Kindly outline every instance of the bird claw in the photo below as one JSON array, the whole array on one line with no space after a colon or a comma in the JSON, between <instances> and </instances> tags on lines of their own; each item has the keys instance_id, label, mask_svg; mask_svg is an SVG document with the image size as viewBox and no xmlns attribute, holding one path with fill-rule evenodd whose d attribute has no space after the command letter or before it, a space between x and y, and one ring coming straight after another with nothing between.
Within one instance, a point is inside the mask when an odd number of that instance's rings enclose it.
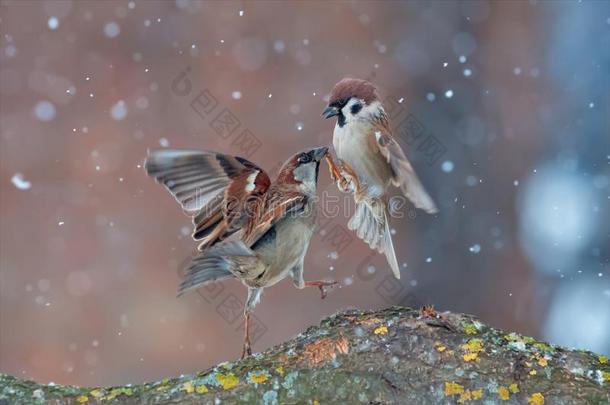
<instances>
[{"instance_id":1,"label":"bird claw","mask_svg":"<svg viewBox=\"0 0 610 405\"><path fill-rule=\"evenodd\" d=\"M312 281L310 282L306 282L305 285L308 286L313 286L317 287L320 291L321 295L321 299L325 299L328 293L328 291L332 290L336 285L339 285L339 283L335 281Z\"/></svg>"},{"instance_id":2,"label":"bird claw","mask_svg":"<svg viewBox=\"0 0 610 405\"><path fill-rule=\"evenodd\" d=\"M337 180L337 186L341 192L346 193L354 193L356 190L356 186L354 180L345 176Z\"/></svg>"},{"instance_id":3,"label":"bird claw","mask_svg":"<svg viewBox=\"0 0 610 405\"><path fill-rule=\"evenodd\" d=\"M326 154L325 159L329 166L331 178L337 185L340 191L344 193L349 193L354 192L357 188L352 176L344 170L343 164L337 165L333 160L330 154Z\"/></svg>"},{"instance_id":4,"label":"bird claw","mask_svg":"<svg viewBox=\"0 0 610 405\"><path fill-rule=\"evenodd\" d=\"M436 311L433 305L424 305L420 310L418 319L423 320L427 325L435 327L442 327L452 332L456 331L454 327L450 323L446 316L441 314Z\"/></svg>"},{"instance_id":5,"label":"bird claw","mask_svg":"<svg viewBox=\"0 0 610 405\"><path fill-rule=\"evenodd\" d=\"M433 305L425 305L420 308L419 314L420 312L420 318L438 318L439 314L435 310Z\"/></svg>"}]
</instances>

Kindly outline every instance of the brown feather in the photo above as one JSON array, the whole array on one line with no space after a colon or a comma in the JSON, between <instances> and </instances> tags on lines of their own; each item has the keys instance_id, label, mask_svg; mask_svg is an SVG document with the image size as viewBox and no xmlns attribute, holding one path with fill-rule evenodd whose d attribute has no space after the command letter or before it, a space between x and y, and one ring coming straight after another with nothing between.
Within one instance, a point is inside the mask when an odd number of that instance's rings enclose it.
<instances>
[{"instance_id":1,"label":"brown feather","mask_svg":"<svg viewBox=\"0 0 610 405\"><path fill-rule=\"evenodd\" d=\"M429 213L436 213L438 210L434 202L427 192L416 174L398 142L393 138L388 119L386 114L382 111L373 121L373 128L368 139L369 143L373 144L372 149L379 153L384 157L390 168L392 173L392 182L395 186L400 187L404 195L412 201L416 207L424 210Z\"/></svg>"},{"instance_id":2,"label":"brown feather","mask_svg":"<svg viewBox=\"0 0 610 405\"><path fill-rule=\"evenodd\" d=\"M269 188L271 183L267 174L261 169L256 166L252 165L243 170L232 178L230 185L226 189L224 195L224 199L220 216L225 218L216 225L216 229L201 242L198 249L203 250L225 239L253 219L258 211L258 207L264 200L264 195ZM257 174L253 181L253 188L250 190L251 175ZM217 213L208 222L218 217Z\"/></svg>"},{"instance_id":3,"label":"brown feather","mask_svg":"<svg viewBox=\"0 0 610 405\"><path fill-rule=\"evenodd\" d=\"M332 90L329 101L329 105L339 104L348 100L349 98L354 97L364 100L365 104L370 104L378 98L375 86L371 83L365 80L350 78L344 78L335 85Z\"/></svg>"},{"instance_id":4,"label":"brown feather","mask_svg":"<svg viewBox=\"0 0 610 405\"><path fill-rule=\"evenodd\" d=\"M277 177L276 182L283 184L296 184L300 183L294 178L294 171L298 165L298 155L295 155L286 161L281 168Z\"/></svg>"},{"instance_id":5,"label":"brown feather","mask_svg":"<svg viewBox=\"0 0 610 405\"><path fill-rule=\"evenodd\" d=\"M255 207L254 214L250 217L245 229L243 240L249 245L255 242L281 218L289 212L294 207L304 202L306 198L303 194L297 191L289 184L282 184L278 182L271 187L263 199L258 199L259 203Z\"/></svg>"},{"instance_id":6,"label":"brown feather","mask_svg":"<svg viewBox=\"0 0 610 405\"><path fill-rule=\"evenodd\" d=\"M218 210L213 214L207 217L202 221L196 224L195 229L192 236L196 240L202 239L210 233L212 229L210 228L219 224L219 222L223 220L222 210Z\"/></svg>"}]
</instances>

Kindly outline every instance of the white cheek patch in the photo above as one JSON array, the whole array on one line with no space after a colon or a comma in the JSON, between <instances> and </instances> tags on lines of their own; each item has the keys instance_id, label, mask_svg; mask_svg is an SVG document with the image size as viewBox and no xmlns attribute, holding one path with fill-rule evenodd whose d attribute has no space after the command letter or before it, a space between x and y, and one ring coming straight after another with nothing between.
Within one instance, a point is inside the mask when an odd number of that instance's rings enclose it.
<instances>
[{"instance_id":1,"label":"white cheek patch","mask_svg":"<svg viewBox=\"0 0 610 405\"><path fill-rule=\"evenodd\" d=\"M316 177L316 163L310 163L306 164L302 164L294 170L294 178L298 181L307 185L311 185L311 184L315 185Z\"/></svg>"},{"instance_id":2,"label":"white cheek patch","mask_svg":"<svg viewBox=\"0 0 610 405\"><path fill-rule=\"evenodd\" d=\"M353 98L343 107L342 112L344 116L347 123L351 123L366 122L377 116L384 111L383 107L379 101L375 101L368 105L362 100ZM357 103L359 103L362 105L362 109L355 115L352 114L351 111L352 106Z\"/></svg>"},{"instance_id":3,"label":"white cheek patch","mask_svg":"<svg viewBox=\"0 0 610 405\"><path fill-rule=\"evenodd\" d=\"M365 105L364 101L359 99L353 98L351 98L346 105L342 108L341 112L345 118L346 122L349 122L356 118L355 117L351 112L351 110L352 106L358 103L359 103L364 106Z\"/></svg>"},{"instance_id":4,"label":"white cheek patch","mask_svg":"<svg viewBox=\"0 0 610 405\"><path fill-rule=\"evenodd\" d=\"M252 192L255 188L255 182L257 177L260 172L260 171L257 170L249 175L247 179L247 183L245 189L246 192Z\"/></svg>"},{"instance_id":5,"label":"white cheek patch","mask_svg":"<svg viewBox=\"0 0 610 405\"><path fill-rule=\"evenodd\" d=\"M384 111L383 107L379 101L374 101L369 105L365 105L363 109L362 108L361 113L360 115L369 119L373 117L375 117L384 112Z\"/></svg>"}]
</instances>

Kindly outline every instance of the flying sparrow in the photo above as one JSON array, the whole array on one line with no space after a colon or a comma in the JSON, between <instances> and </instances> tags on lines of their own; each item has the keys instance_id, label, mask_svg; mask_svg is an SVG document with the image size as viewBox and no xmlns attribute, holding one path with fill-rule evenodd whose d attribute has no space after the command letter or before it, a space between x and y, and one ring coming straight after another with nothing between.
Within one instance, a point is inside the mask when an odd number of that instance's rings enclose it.
<instances>
[{"instance_id":1,"label":"flying sparrow","mask_svg":"<svg viewBox=\"0 0 610 405\"><path fill-rule=\"evenodd\" d=\"M327 158L333 177L342 191L353 192L356 203L356 211L347 226L372 248L384 253L396 278L400 278L400 271L394 249L389 226L387 205L389 196L389 185L399 186L403 194L411 200L415 206L431 214L438 212L435 204L422 185L400 146L393 137L387 117L373 84L365 80L350 78L344 78L336 84L332 90L328 105L322 114L326 118L337 117L333 135L333 144L339 163L335 163L329 154Z\"/></svg>"},{"instance_id":2,"label":"flying sparrow","mask_svg":"<svg viewBox=\"0 0 610 405\"><path fill-rule=\"evenodd\" d=\"M199 242L197 255L193 259L179 288L179 295L215 281L237 278L249 289L244 311L245 323L245 333L242 358L251 354L250 331L250 314L259 301L263 289L273 285L290 275L295 286L300 289L309 286L319 287L324 299L327 288L334 286L336 282L302 280L304 258L312 235L314 231L316 191L320 163L329 149L322 147L295 154L284 163L276 180L272 183L266 172L253 163L245 159L207 151L183 150L161 150L150 153L144 166L148 174L164 185L193 219L194 227L193 238Z\"/></svg>"}]
</instances>

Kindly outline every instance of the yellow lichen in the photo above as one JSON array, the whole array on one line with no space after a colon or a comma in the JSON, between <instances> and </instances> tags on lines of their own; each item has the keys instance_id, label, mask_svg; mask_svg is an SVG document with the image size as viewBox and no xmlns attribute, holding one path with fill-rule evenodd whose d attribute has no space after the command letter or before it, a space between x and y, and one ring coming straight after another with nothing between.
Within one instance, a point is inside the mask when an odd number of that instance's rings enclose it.
<instances>
[{"instance_id":1,"label":"yellow lichen","mask_svg":"<svg viewBox=\"0 0 610 405\"><path fill-rule=\"evenodd\" d=\"M463 357L464 361L468 362L473 361L480 361L480 360L477 353L467 353L463 355Z\"/></svg>"},{"instance_id":2,"label":"yellow lichen","mask_svg":"<svg viewBox=\"0 0 610 405\"><path fill-rule=\"evenodd\" d=\"M274 370L281 376L285 375L284 374L284 370L283 366L279 366Z\"/></svg>"},{"instance_id":3,"label":"yellow lichen","mask_svg":"<svg viewBox=\"0 0 610 405\"><path fill-rule=\"evenodd\" d=\"M89 396L81 395L77 397L76 400L79 403L84 403L88 402L89 398L87 397Z\"/></svg>"},{"instance_id":4,"label":"yellow lichen","mask_svg":"<svg viewBox=\"0 0 610 405\"><path fill-rule=\"evenodd\" d=\"M313 400L313 405L320 405L320 402L317 400Z\"/></svg>"},{"instance_id":5,"label":"yellow lichen","mask_svg":"<svg viewBox=\"0 0 610 405\"><path fill-rule=\"evenodd\" d=\"M94 389L90 391L90 395L96 398L98 398L102 396L103 395L101 391L98 389Z\"/></svg>"},{"instance_id":6,"label":"yellow lichen","mask_svg":"<svg viewBox=\"0 0 610 405\"><path fill-rule=\"evenodd\" d=\"M465 324L464 327L464 332L468 335L476 335L478 332L476 326L473 324Z\"/></svg>"},{"instance_id":7,"label":"yellow lichen","mask_svg":"<svg viewBox=\"0 0 610 405\"><path fill-rule=\"evenodd\" d=\"M482 343L480 339L471 339L462 347L466 350L472 353L477 353L482 351L483 350L482 345Z\"/></svg>"},{"instance_id":8,"label":"yellow lichen","mask_svg":"<svg viewBox=\"0 0 610 405\"><path fill-rule=\"evenodd\" d=\"M387 334L388 330L388 329L385 325L381 325L374 330L374 334L379 335L383 335Z\"/></svg>"},{"instance_id":9,"label":"yellow lichen","mask_svg":"<svg viewBox=\"0 0 610 405\"><path fill-rule=\"evenodd\" d=\"M156 386L156 391L158 391L162 392L168 389L169 389L169 379L166 378L160 381L160 384L157 388Z\"/></svg>"},{"instance_id":10,"label":"yellow lichen","mask_svg":"<svg viewBox=\"0 0 610 405\"><path fill-rule=\"evenodd\" d=\"M535 370L531 370L529 373L529 375L533 376L537 375L537 371Z\"/></svg>"},{"instance_id":11,"label":"yellow lichen","mask_svg":"<svg viewBox=\"0 0 610 405\"><path fill-rule=\"evenodd\" d=\"M543 357L542 357L538 360L538 364L542 367L546 367L548 365L548 361Z\"/></svg>"},{"instance_id":12,"label":"yellow lichen","mask_svg":"<svg viewBox=\"0 0 610 405\"><path fill-rule=\"evenodd\" d=\"M605 382L610 382L610 372L608 371L603 371L602 373L602 377Z\"/></svg>"},{"instance_id":13,"label":"yellow lichen","mask_svg":"<svg viewBox=\"0 0 610 405\"><path fill-rule=\"evenodd\" d=\"M480 361L478 354L483 350L481 340L479 339L470 339L466 344L461 347L467 352L463 356L464 361Z\"/></svg>"},{"instance_id":14,"label":"yellow lichen","mask_svg":"<svg viewBox=\"0 0 610 405\"><path fill-rule=\"evenodd\" d=\"M511 384L510 384L509 388L510 392L514 394L519 392L520 391L518 385L515 383Z\"/></svg>"},{"instance_id":15,"label":"yellow lichen","mask_svg":"<svg viewBox=\"0 0 610 405\"><path fill-rule=\"evenodd\" d=\"M472 399L471 391L469 390L467 390L462 393L457 401L458 403L462 404Z\"/></svg>"},{"instance_id":16,"label":"yellow lichen","mask_svg":"<svg viewBox=\"0 0 610 405\"><path fill-rule=\"evenodd\" d=\"M442 353L443 352L446 350L446 347L442 345L440 345L436 347L436 349L437 351Z\"/></svg>"},{"instance_id":17,"label":"yellow lichen","mask_svg":"<svg viewBox=\"0 0 610 405\"><path fill-rule=\"evenodd\" d=\"M497 390L498 396L499 396L501 400L505 401L509 400L510 396L509 390L505 387L504 386L500 386Z\"/></svg>"},{"instance_id":18,"label":"yellow lichen","mask_svg":"<svg viewBox=\"0 0 610 405\"><path fill-rule=\"evenodd\" d=\"M259 372L261 373L253 373L250 375L250 379L252 383L259 384L257 383L262 383L268 380L268 376L263 372Z\"/></svg>"},{"instance_id":19,"label":"yellow lichen","mask_svg":"<svg viewBox=\"0 0 610 405\"><path fill-rule=\"evenodd\" d=\"M105 400L112 400L116 398L117 396L122 395L130 396L133 395L133 390L130 388L115 388L111 390L109 394L104 397ZM164 387L167 388L167 386Z\"/></svg>"},{"instance_id":20,"label":"yellow lichen","mask_svg":"<svg viewBox=\"0 0 610 405\"><path fill-rule=\"evenodd\" d=\"M607 356L603 355L599 355L598 358L599 363L603 364L607 364L609 360L609 358Z\"/></svg>"},{"instance_id":21,"label":"yellow lichen","mask_svg":"<svg viewBox=\"0 0 610 405\"><path fill-rule=\"evenodd\" d=\"M207 387L204 385L200 385L195 388L195 392L199 394L204 394L208 392L209 391Z\"/></svg>"},{"instance_id":22,"label":"yellow lichen","mask_svg":"<svg viewBox=\"0 0 610 405\"><path fill-rule=\"evenodd\" d=\"M193 393L195 389L194 388L193 384L191 381L187 381L182 384L182 389L188 393L189 394Z\"/></svg>"},{"instance_id":23,"label":"yellow lichen","mask_svg":"<svg viewBox=\"0 0 610 405\"><path fill-rule=\"evenodd\" d=\"M545 400L544 396L540 393L533 393L528 399L528 404L535 405L544 405L545 401Z\"/></svg>"},{"instance_id":24,"label":"yellow lichen","mask_svg":"<svg viewBox=\"0 0 610 405\"><path fill-rule=\"evenodd\" d=\"M225 374L217 373L216 376L217 381L222 385L223 389L227 390L233 388L239 384L239 380L233 373Z\"/></svg>"},{"instance_id":25,"label":"yellow lichen","mask_svg":"<svg viewBox=\"0 0 610 405\"><path fill-rule=\"evenodd\" d=\"M481 399L483 395L483 391L482 389L472 390L472 398L475 400Z\"/></svg>"},{"instance_id":26,"label":"yellow lichen","mask_svg":"<svg viewBox=\"0 0 610 405\"><path fill-rule=\"evenodd\" d=\"M464 388L462 385L452 382L445 382L444 391L444 395L447 396L460 395L464 392Z\"/></svg>"}]
</instances>

